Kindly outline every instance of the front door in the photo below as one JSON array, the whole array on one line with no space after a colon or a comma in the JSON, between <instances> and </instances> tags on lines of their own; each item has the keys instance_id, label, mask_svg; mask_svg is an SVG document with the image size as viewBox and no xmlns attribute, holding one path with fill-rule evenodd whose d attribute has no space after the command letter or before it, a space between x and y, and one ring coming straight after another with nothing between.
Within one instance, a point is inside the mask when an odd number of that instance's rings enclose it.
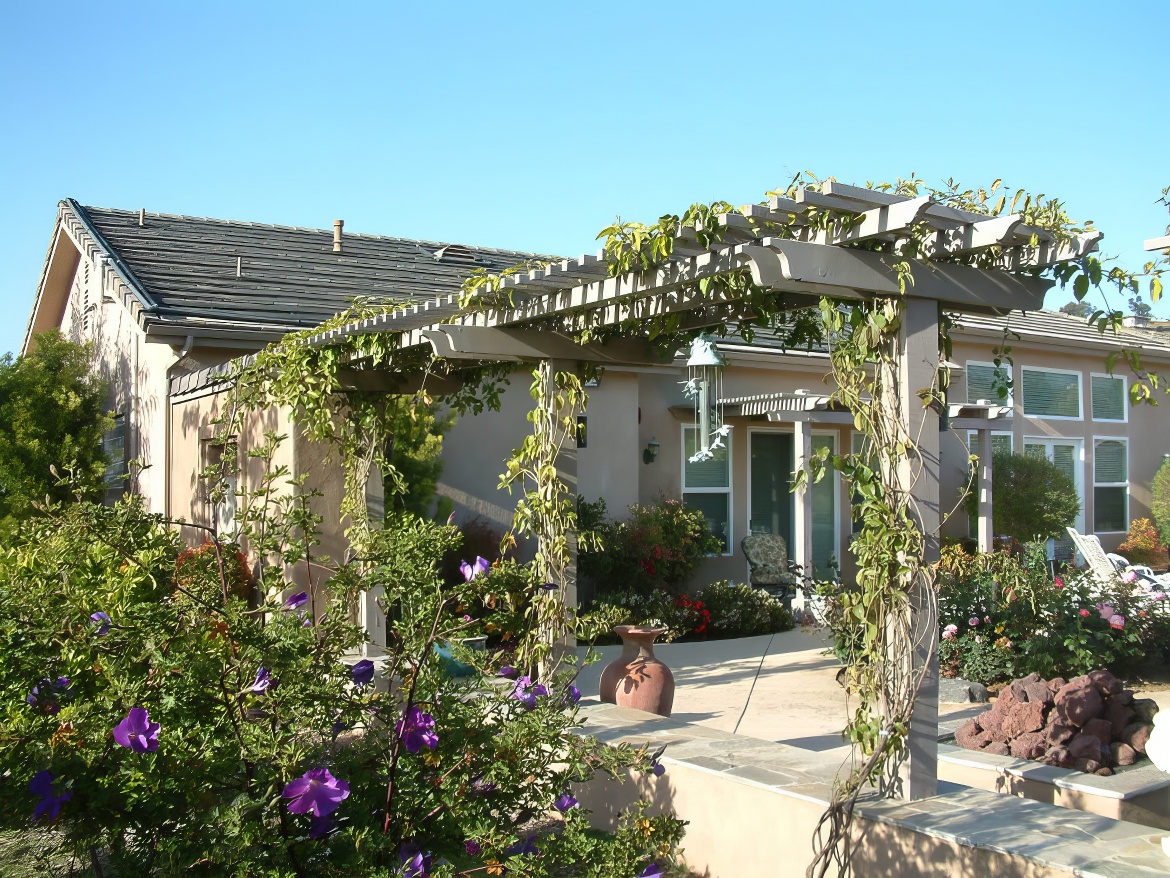
<instances>
[{"instance_id":1,"label":"front door","mask_svg":"<svg viewBox=\"0 0 1170 878\"><path fill-rule=\"evenodd\" d=\"M754 430L749 432L750 452L748 514L750 533L781 535L789 545L789 558L793 558L792 546L794 538L795 496L792 492L792 473L795 467L795 443L793 433ZM831 578L837 561L837 473L831 470L821 481L811 486L813 575L819 579ZM835 437L831 435L814 435L812 441L814 451L826 446L830 452L835 451Z\"/></svg>"}]
</instances>

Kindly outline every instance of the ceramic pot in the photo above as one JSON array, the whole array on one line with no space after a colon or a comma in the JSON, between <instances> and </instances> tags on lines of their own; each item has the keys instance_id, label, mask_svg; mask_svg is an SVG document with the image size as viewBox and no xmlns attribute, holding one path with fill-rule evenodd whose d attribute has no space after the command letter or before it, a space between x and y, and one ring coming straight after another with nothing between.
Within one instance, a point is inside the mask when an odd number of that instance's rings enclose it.
<instances>
[{"instance_id":1,"label":"ceramic pot","mask_svg":"<svg viewBox=\"0 0 1170 878\"><path fill-rule=\"evenodd\" d=\"M602 701L670 717L673 704L675 682L670 669L654 656L653 643L666 629L635 626L616 626L613 630L623 640L623 654L604 668L600 683L600 697Z\"/></svg>"}]
</instances>

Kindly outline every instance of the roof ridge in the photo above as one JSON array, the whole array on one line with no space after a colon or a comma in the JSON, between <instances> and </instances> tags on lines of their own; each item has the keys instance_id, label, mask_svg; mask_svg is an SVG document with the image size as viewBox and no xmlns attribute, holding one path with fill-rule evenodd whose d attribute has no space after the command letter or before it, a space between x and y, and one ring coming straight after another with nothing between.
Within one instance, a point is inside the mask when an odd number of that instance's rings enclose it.
<instances>
[{"instance_id":1,"label":"roof ridge","mask_svg":"<svg viewBox=\"0 0 1170 878\"><path fill-rule=\"evenodd\" d=\"M461 246L481 252L517 255L542 258L559 259L564 257L541 254L529 251L464 244L451 241L444 242L425 239L345 231L345 238L361 238L382 241L392 241L406 244L431 245L437 248L452 246ZM171 213L145 211L145 217L186 220L247 228L257 228L284 231L313 232L332 236L332 229L326 229L280 224ZM125 215L130 218L137 218L140 211L90 205L81 205L87 211L94 210Z\"/></svg>"}]
</instances>

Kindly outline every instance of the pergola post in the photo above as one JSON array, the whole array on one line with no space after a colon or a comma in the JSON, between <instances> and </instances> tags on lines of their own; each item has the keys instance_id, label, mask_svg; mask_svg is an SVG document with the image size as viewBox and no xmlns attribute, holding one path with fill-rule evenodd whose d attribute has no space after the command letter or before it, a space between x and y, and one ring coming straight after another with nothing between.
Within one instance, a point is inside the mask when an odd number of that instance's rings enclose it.
<instances>
[{"instance_id":1,"label":"pergola post","mask_svg":"<svg viewBox=\"0 0 1170 878\"><path fill-rule=\"evenodd\" d=\"M795 491L794 542L790 554L795 563L802 567L802 577L807 587L813 576L812 559L812 516L810 483L806 478ZM812 454L812 423L805 419L798 419L794 422L795 440L796 472L806 469Z\"/></svg>"},{"instance_id":2,"label":"pergola post","mask_svg":"<svg viewBox=\"0 0 1170 878\"><path fill-rule=\"evenodd\" d=\"M917 396L920 390L935 386L939 364L939 303L935 299L907 299L899 332L898 400L908 434L918 446L912 452L903 486L908 486L913 515L922 531L924 542L924 566L933 564L939 557L940 497L940 445L938 412ZM910 658L911 679L921 680L914 705L909 734L909 754L902 771L903 794L913 801L937 794L938 726L938 617L931 576L924 568L918 575L911 588L911 625L913 653Z\"/></svg>"},{"instance_id":3,"label":"pergola post","mask_svg":"<svg viewBox=\"0 0 1170 878\"><path fill-rule=\"evenodd\" d=\"M578 465L577 436L573 435L568 438L561 447L556 459L557 476L566 489L566 498L576 510L578 495ZM568 559L563 572L563 593L566 609L575 609L578 603L577 586L577 528L570 528L566 536L568 543ZM551 359L547 361L550 368L545 370L546 399L554 399L557 395L555 380L558 372L577 374L579 369L577 360ZM575 417L577 412L562 411L555 412L558 419L566 416Z\"/></svg>"},{"instance_id":4,"label":"pergola post","mask_svg":"<svg viewBox=\"0 0 1170 878\"><path fill-rule=\"evenodd\" d=\"M994 538L992 516L993 491L992 487L993 465L993 453L990 429L979 429L978 434L978 520L977 524L978 550L982 553L988 553L994 550Z\"/></svg>"}]
</instances>

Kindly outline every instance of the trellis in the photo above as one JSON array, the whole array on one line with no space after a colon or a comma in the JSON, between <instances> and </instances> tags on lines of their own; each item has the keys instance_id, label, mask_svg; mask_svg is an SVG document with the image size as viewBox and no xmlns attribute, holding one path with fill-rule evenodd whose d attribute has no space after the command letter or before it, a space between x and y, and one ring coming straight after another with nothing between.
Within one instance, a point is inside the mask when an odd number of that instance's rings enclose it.
<instances>
[{"instance_id":1,"label":"trellis","mask_svg":"<svg viewBox=\"0 0 1170 878\"><path fill-rule=\"evenodd\" d=\"M663 358L645 336L581 343L582 331L644 324L671 314L682 328L695 331L741 315L744 304L733 288L705 283L709 279L746 271L753 291L765 291L789 310L817 305L821 297L849 301L899 300L901 313L897 342L896 398L880 401L901 413L905 435L915 438L906 490L925 540L925 562L938 558L939 466L938 410L919 401L918 390L933 386L941 365L939 311L990 313L1039 309L1053 280L1039 276L1047 268L1081 259L1096 248L1100 232L1073 233L1026 224L1023 213L995 216L954 208L929 196L912 197L829 182L743 208L679 224L661 258L644 270L619 270L605 250L501 276L484 285L472 302L455 294L310 336L308 344L329 346L355 336L390 332L398 352L428 353L448 363L449 375L468 363L536 362L554 370L572 370L579 362L607 365L661 363ZM914 596L912 629L922 635L913 655L911 677L920 680L910 730L905 792L914 799L934 794L937 786L937 618L924 581ZM556 462L561 478L576 488L575 450L562 444ZM562 573L561 591L571 602L575 586L575 566L570 562ZM988 436L987 413L955 412L959 417L979 417L978 430ZM350 364L357 386L375 387L361 379L361 358ZM990 487L990 473L985 469L980 487Z\"/></svg>"}]
</instances>

